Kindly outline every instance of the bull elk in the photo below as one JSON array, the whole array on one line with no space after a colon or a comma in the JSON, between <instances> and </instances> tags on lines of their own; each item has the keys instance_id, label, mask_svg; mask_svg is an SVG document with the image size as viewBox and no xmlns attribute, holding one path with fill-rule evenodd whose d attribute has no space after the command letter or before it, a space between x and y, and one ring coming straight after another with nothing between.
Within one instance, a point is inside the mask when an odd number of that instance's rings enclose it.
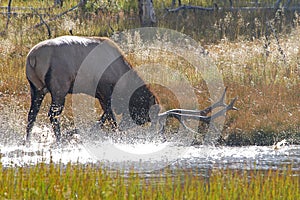
<instances>
[{"instance_id":1,"label":"bull elk","mask_svg":"<svg viewBox=\"0 0 300 200\"><path fill-rule=\"evenodd\" d=\"M118 126L115 118L114 111L118 114L124 114L123 110L113 110L111 106L112 98L114 87L123 75L130 70L134 72L133 78L144 83L124 56L122 52L114 42L107 38L97 37L62 36L57 38L43 41L34 46L27 55L26 66L26 75L30 85L31 99L31 104L28 116L28 122L26 132L26 141L30 141L31 132L42 102L46 94L50 91L51 97L51 106L48 114L57 142L61 140L59 117L64 107L66 94L83 93L93 96L98 99L103 110L99 123L102 125L106 122L110 122L114 128ZM154 114L155 116L150 117L150 109L159 103L156 97L145 83L134 92L130 98L129 107L129 114L132 120L139 126L151 121L160 122L162 118L168 117L176 117L186 129L187 127L180 118L188 118L195 119L209 123L209 121L224 114L228 110L237 109L233 106L235 99L227 106L224 102L224 93L220 101L202 111L178 109L170 110L163 113L159 113L159 108ZM101 63L97 63L96 70L101 71L101 77L92 77L96 74L85 74L82 72L87 79L82 81L82 86L80 90L74 90L74 84L82 64L86 58L97 46L104 49L99 56ZM206 116L213 109L220 106L224 108L220 111L210 116ZM114 54L114 60L110 60L107 64L103 64L105 59L111 54ZM95 84L95 91L85 89L84 85ZM126 87L126 82L123 86Z\"/></svg>"}]
</instances>

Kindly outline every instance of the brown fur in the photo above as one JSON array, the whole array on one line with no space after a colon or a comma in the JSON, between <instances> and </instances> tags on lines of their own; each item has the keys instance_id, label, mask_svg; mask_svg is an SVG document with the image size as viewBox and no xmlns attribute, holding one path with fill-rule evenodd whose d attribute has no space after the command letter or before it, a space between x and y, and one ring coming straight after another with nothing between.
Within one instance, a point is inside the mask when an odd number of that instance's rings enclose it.
<instances>
[{"instance_id":1,"label":"brown fur","mask_svg":"<svg viewBox=\"0 0 300 200\"><path fill-rule=\"evenodd\" d=\"M125 58L122 52L116 44L108 38L100 37L88 37L64 36L44 41L34 46L30 51L27 57L26 68L26 75L30 84L31 92L31 107L28 115L27 136L27 140L29 140L31 130L42 101L47 92L51 92L52 101L49 113L50 120L58 141L60 138L60 130L58 117L61 113L64 107L65 97L68 93L74 93L79 92L88 94L96 97L100 103L104 112L100 119L100 123L103 124L107 121L111 121L116 127L116 121L111 106L111 96L115 85L123 75L132 70L132 66ZM123 106L129 106L130 116L136 124L143 124L150 121L149 110L152 105L156 104L157 100L148 87L144 85L133 94L128 105ZM89 64L88 60L84 59L97 47L106 49L103 50L104 55L99 55L99 63L95 63ZM132 78L144 83L134 70ZM88 90L89 86L96 86L96 91ZM124 110L119 109L118 113L124 114ZM78 84L73 92L73 87L74 83ZM80 65L87 64L86 69ZM108 67L102 63L110 63ZM115 60L109 60L111 56ZM102 74L101 78L96 74ZM99 80L96 84L94 80ZM123 86L126 87L126 81Z\"/></svg>"}]
</instances>

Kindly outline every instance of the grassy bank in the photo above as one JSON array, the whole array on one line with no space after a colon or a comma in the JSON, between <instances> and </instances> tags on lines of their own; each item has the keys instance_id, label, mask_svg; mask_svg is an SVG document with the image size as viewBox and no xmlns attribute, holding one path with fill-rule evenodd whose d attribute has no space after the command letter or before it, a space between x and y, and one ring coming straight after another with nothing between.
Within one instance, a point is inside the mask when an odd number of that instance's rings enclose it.
<instances>
[{"instance_id":1,"label":"grassy bank","mask_svg":"<svg viewBox=\"0 0 300 200\"><path fill-rule=\"evenodd\" d=\"M161 19L158 26L171 28L188 34L205 46L223 76L225 85L229 87L228 99L238 96L237 105L239 112L230 112L226 118L225 127L222 134L223 138L222 143L232 145L246 145L250 144L263 145L269 145L286 138L293 143L300 143L300 119L299 115L300 109L300 78L300 46L299 42L300 28L300 17L295 13L277 16L276 20L271 20L275 33L271 31L265 38L263 34L266 29L264 21L258 21L261 13L236 13L232 15L227 13L223 15L210 17L210 23L199 25L198 29L192 29L191 24L197 24L206 16L198 12L179 13L183 21L178 24L173 24L178 20L168 14L172 19ZM7 33L0 36L0 108L6 111L6 118L20 119L10 126L23 127L20 132L24 133L26 120L26 114L29 107L29 89L25 74L25 58L30 48L37 43L48 38L46 26L31 28L40 22L40 17L36 15L20 15L11 18L8 28ZM71 28L76 35L103 35L108 36L112 34L111 27L116 31L138 27L138 18L133 5L120 4L118 9L97 13L91 12L82 19L77 11L53 21L48 21L51 31L51 37L68 34ZM189 69L187 61L170 56L166 59L165 55L157 55L153 60L171 66L185 75L195 89L200 104L199 109L209 105L206 86L202 79L195 75L194 71ZM46 13L43 20L48 20L55 14L60 13L68 7L74 6L76 2L66 1L64 8L54 8ZM13 1L15 6L49 7L49 2L45 1L33 2ZM68 125L71 114L70 101L67 101L67 107L64 113L63 124ZM5 29L6 16L1 15L0 31ZM41 112L45 114L41 118L48 123L46 115L48 107L44 106ZM135 65L141 64L133 57L129 55L129 60ZM169 100L167 109L174 108L177 104ZM200 1L200 5L209 5L208 1ZM288 20L291 24L284 25ZM254 25L248 27L249 23ZM186 23L187 19L190 24Z\"/></svg>"},{"instance_id":2,"label":"grassy bank","mask_svg":"<svg viewBox=\"0 0 300 200\"><path fill-rule=\"evenodd\" d=\"M274 171L273 170L263 171L255 170L251 171L217 170L207 171L209 178L203 175L195 174L195 171L189 170L179 170L173 171L166 169L146 178L134 172L116 172L103 169L93 165L72 165L62 166L59 164L53 164L47 165L42 163L35 166L29 167L3 168L0 163L0 198L3 199L275 199L299 199L300 189L299 174L295 174L289 167L281 171L280 170Z\"/></svg>"},{"instance_id":3,"label":"grassy bank","mask_svg":"<svg viewBox=\"0 0 300 200\"><path fill-rule=\"evenodd\" d=\"M300 111L300 75L299 67L300 62L299 58L300 54L298 41L300 28L295 28L291 34L281 36L279 39L280 46L278 46L276 38L271 39L269 49L265 49L264 45L266 41L262 39L255 40L250 42L245 40L234 42L223 41L217 45L211 45L206 48L208 48L218 67L222 72L224 78L225 84L232 88L231 95L240 97L237 106L241 108L238 112L229 113L228 120L231 128L227 131L234 130L235 134L230 136L237 137L244 137L243 141L247 144L262 144L261 140L268 141L269 145L275 140L289 136L293 132L299 135L300 127L300 119L299 115ZM242 132L246 133L242 136L238 134ZM281 47L282 53L277 49Z\"/></svg>"}]
</instances>

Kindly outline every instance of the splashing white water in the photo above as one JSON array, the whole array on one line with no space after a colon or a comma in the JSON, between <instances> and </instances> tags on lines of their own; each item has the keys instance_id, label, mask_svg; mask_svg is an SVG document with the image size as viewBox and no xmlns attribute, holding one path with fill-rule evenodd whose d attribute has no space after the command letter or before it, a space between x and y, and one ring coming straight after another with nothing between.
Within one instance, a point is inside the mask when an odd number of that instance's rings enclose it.
<instances>
[{"instance_id":1,"label":"splashing white water","mask_svg":"<svg viewBox=\"0 0 300 200\"><path fill-rule=\"evenodd\" d=\"M166 165L187 167L194 168L210 168L261 169L279 168L286 164L293 164L293 169L300 170L300 146L296 145L282 146L275 150L273 146L254 146L234 147L220 146L220 147L200 145L201 146L181 146L168 142L149 142L132 144L120 143L115 143L111 141L98 141L96 146L99 154L95 155L95 151L90 152L91 148L80 142L74 137L59 146L55 144L53 134L47 126L42 128L36 128L33 130L43 136L41 140L33 142L28 146L24 145L13 144L5 145L0 143L0 148L1 162L4 167L34 165L41 162L50 163L50 162L66 164L70 162L83 164L92 163L107 163L116 167L125 167L129 168L133 166L138 170L145 171L153 170L165 167ZM175 160L170 163L165 155L173 154ZM148 159L151 154L156 155ZM181 152L180 155L175 153ZM167 148L167 151L162 151Z\"/></svg>"}]
</instances>

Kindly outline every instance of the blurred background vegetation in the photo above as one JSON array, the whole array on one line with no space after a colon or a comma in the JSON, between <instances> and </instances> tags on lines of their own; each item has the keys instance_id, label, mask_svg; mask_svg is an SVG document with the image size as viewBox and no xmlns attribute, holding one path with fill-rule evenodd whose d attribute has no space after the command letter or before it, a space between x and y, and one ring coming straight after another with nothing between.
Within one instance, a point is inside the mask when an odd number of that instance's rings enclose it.
<instances>
[{"instance_id":1,"label":"blurred background vegetation","mask_svg":"<svg viewBox=\"0 0 300 200\"><path fill-rule=\"evenodd\" d=\"M235 40L241 36L246 39L258 38L265 35L268 30L267 22L271 21L276 31L283 33L289 33L295 25L295 12L300 10L300 2L287 0L266 0L262 1L256 0L233 1L225 0L199 0L181 1L181 5L201 6L207 8L219 8L210 11L197 9L181 9L177 11L171 9L179 6L177 2L170 0L153 0L157 21L155 26L172 29L186 34L203 43L216 42L226 37L231 40ZM24 24L22 31L44 31L38 34L47 38L47 32L45 29L45 25L37 30L33 29L29 30L23 28L30 23L44 21L49 27L53 37L64 33L68 34L69 29L73 29L73 34L78 35L94 35L109 36L115 32L140 27L139 15L138 0L89 0L80 8L59 17L56 16L81 2L77 0L64 0L62 6L55 5L53 0L36 1L26 0L12 0L11 7L11 26L16 26L18 22ZM1 1L1 20L6 21L6 8L8 1ZM5 30L5 23L1 23L0 30Z\"/></svg>"}]
</instances>

